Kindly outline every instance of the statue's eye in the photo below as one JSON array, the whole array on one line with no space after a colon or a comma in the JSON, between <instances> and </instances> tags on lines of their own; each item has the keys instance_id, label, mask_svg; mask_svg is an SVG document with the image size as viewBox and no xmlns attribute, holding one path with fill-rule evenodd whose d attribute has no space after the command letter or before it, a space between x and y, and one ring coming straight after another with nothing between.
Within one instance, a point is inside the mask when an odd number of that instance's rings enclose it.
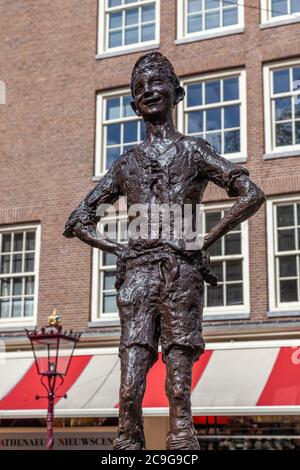
<instances>
[{"instance_id":1,"label":"statue's eye","mask_svg":"<svg viewBox=\"0 0 300 470\"><path fill-rule=\"evenodd\" d=\"M138 94L142 92L142 86L137 86L135 90L135 93Z\"/></svg>"}]
</instances>

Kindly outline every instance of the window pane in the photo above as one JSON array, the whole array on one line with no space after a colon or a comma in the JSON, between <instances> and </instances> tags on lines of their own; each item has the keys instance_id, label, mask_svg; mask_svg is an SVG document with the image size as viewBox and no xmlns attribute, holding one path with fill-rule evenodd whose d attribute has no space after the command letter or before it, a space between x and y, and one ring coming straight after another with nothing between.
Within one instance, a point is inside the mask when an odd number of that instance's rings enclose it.
<instances>
[{"instance_id":1,"label":"window pane","mask_svg":"<svg viewBox=\"0 0 300 470\"><path fill-rule=\"evenodd\" d=\"M155 39L155 25L153 24L142 25L142 38L141 38L143 42L150 41Z\"/></svg>"},{"instance_id":2,"label":"window pane","mask_svg":"<svg viewBox=\"0 0 300 470\"><path fill-rule=\"evenodd\" d=\"M11 234L3 234L2 237L2 252L10 252L11 248Z\"/></svg>"},{"instance_id":3,"label":"window pane","mask_svg":"<svg viewBox=\"0 0 300 470\"><path fill-rule=\"evenodd\" d=\"M280 301L283 302L291 302L298 301L297 282L297 280L287 280L283 281L280 281Z\"/></svg>"},{"instance_id":4,"label":"window pane","mask_svg":"<svg viewBox=\"0 0 300 470\"><path fill-rule=\"evenodd\" d=\"M243 279L242 272L242 261L240 260L232 261L226 261L226 277L227 281L234 281L241 280Z\"/></svg>"},{"instance_id":5,"label":"window pane","mask_svg":"<svg viewBox=\"0 0 300 470\"><path fill-rule=\"evenodd\" d=\"M26 253L25 256L25 272L30 272L34 271L34 253Z\"/></svg>"},{"instance_id":6,"label":"window pane","mask_svg":"<svg viewBox=\"0 0 300 470\"><path fill-rule=\"evenodd\" d=\"M14 278L13 281L13 295L22 295L22 278Z\"/></svg>"},{"instance_id":7,"label":"window pane","mask_svg":"<svg viewBox=\"0 0 300 470\"><path fill-rule=\"evenodd\" d=\"M109 33L109 48L111 48L118 47L122 45L122 32L120 31L114 31Z\"/></svg>"},{"instance_id":8,"label":"window pane","mask_svg":"<svg viewBox=\"0 0 300 470\"><path fill-rule=\"evenodd\" d=\"M211 134L206 134L206 138L207 140L213 147L218 153L220 153L222 152L221 147L221 133L209 133Z\"/></svg>"},{"instance_id":9,"label":"window pane","mask_svg":"<svg viewBox=\"0 0 300 470\"><path fill-rule=\"evenodd\" d=\"M132 97L129 95L123 97L123 117L128 117L135 116L135 114L131 106Z\"/></svg>"},{"instance_id":10,"label":"window pane","mask_svg":"<svg viewBox=\"0 0 300 470\"><path fill-rule=\"evenodd\" d=\"M26 232L26 243L25 248L27 251L36 249L35 248L35 232Z\"/></svg>"},{"instance_id":11,"label":"window pane","mask_svg":"<svg viewBox=\"0 0 300 470\"><path fill-rule=\"evenodd\" d=\"M294 250L295 248L295 230L293 229L281 229L279 230L278 231L278 250L281 251L285 251Z\"/></svg>"},{"instance_id":12,"label":"window pane","mask_svg":"<svg viewBox=\"0 0 300 470\"><path fill-rule=\"evenodd\" d=\"M238 130L234 131L228 131L224 133L224 140L225 138L224 147L224 153L227 154L231 153L240 152L240 132L241 131Z\"/></svg>"},{"instance_id":13,"label":"window pane","mask_svg":"<svg viewBox=\"0 0 300 470\"><path fill-rule=\"evenodd\" d=\"M116 13L111 13L109 16L109 29L114 29L123 27L122 26L122 12L114 12Z\"/></svg>"},{"instance_id":14,"label":"window pane","mask_svg":"<svg viewBox=\"0 0 300 470\"><path fill-rule=\"evenodd\" d=\"M125 25L134 25L138 24L138 8L132 8L125 11Z\"/></svg>"},{"instance_id":15,"label":"window pane","mask_svg":"<svg viewBox=\"0 0 300 470\"><path fill-rule=\"evenodd\" d=\"M28 295L33 295L34 293L34 277L32 276L30 276L25 279L25 294Z\"/></svg>"},{"instance_id":16,"label":"window pane","mask_svg":"<svg viewBox=\"0 0 300 470\"><path fill-rule=\"evenodd\" d=\"M292 123L283 123L281 124L276 124L276 145L279 146L283 146L292 145L293 143L292 127Z\"/></svg>"},{"instance_id":17,"label":"window pane","mask_svg":"<svg viewBox=\"0 0 300 470\"><path fill-rule=\"evenodd\" d=\"M188 17L188 33L192 33L202 31L202 15L194 15Z\"/></svg>"},{"instance_id":18,"label":"window pane","mask_svg":"<svg viewBox=\"0 0 300 470\"><path fill-rule=\"evenodd\" d=\"M218 28L220 25L220 15L218 10L217 12L215 12L207 13L205 16L205 28L207 29L211 29Z\"/></svg>"},{"instance_id":19,"label":"window pane","mask_svg":"<svg viewBox=\"0 0 300 470\"><path fill-rule=\"evenodd\" d=\"M109 120L116 119L120 118L120 99L119 97L117 98L110 98L106 100L107 111L106 112L106 119Z\"/></svg>"},{"instance_id":20,"label":"window pane","mask_svg":"<svg viewBox=\"0 0 300 470\"><path fill-rule=\"evenodd\" d=\"M202 0L188 0L188 13L197 12L202 10Z\"/></svg>"},{"instance_id":21,"label":"window pane","mask_svg":"<svg viewBox=\"0 0 300 470\"><path fill-rule=\"evenodd\" d=\"M285 120L291 119L292 112L291 103L291 97L277 99L275 99L275 117L276 121Z\"/></svg>"},{"instance_id":22,"label":"window pane","mask_svg":"<svg viewBox=\"0 0 300 470\"><path fill-rule=\"evenodd\" d=\"M137 140L137 122L135 121L135 122L124 123L124 143L129 143L136 142Z\"/></svg>"},{"instance_id":23,"label":"window pane","mask_svg":"<svg viewBox=\"0 0 300 470\"><path fill-rule=\"evenodd\" d=\"M20 299L14 299L12 302L12 317L21 317L22 313L22 300Z\"/></svg>"},{"instance_id":24,"label":"window pane","mask_svg":"<svg viewBox=\"0 0 300 470\"><path fill-rule=\"evenodd\" d=\"M107 141L108 145L116 145L120 144L121 138L121 126L122 125L118 124L107 125Z\"/></svg>"},{"instance_id":25,"label":"window pane","mask_svg":"<svg viewBox=\"0 0 300 470\"><path fill-rule=\"evenodd\" d=\"M121 152L121 148L119 147L114 147L112 148L108 148L107 151L107 157L106 168L109 169L115 161L119 159Z\"/></svg>"},{"instance_id":26,"label":"window pane","mask_svg":"<svg viewBox=\"0 0 300 470\"><path fill-rule=\"evenodd\" d=\"M113 7L121 5L122 1L123 0L109 0L109 7Z\"/></svg>"},{"instance_id":27,"label":"window pane","mask_svg":"<svg viewBox=\"0 0 300 470\"><path fill-rule=\"evenodd\" d=\"M10 255L2 255L0 261L0 272L1 274L5 274L10 272Z\"/></svg>"},{"instance_id":28,"label":"window pane","mask_svg":"<svg viewBox=\"0 0 300 470\"><path fill-rule=\"evenodd\" d=\"M206 111L206 129L207 131L212 130L217 130L221 129L221 108L216 108L214 109L210 109Z\"/></svg>"},{"instance_id":29,"label":"window pane","mask_svg":"<svg viewBox=\"0 0 300 470\"><path fill-rule=\"evenodd\" d=\"M213 103L220 102L220 79L216 81L206 82L205 85L205 103L208 104Z\"/></svg>"},{"instance_id":30,"label":"window pane","mask_svg":"<svg viewBox=\"0 0 300 470\"><path fill-rule=\"evenodd\" d=\"M274 93L279 93L286 92L290 91L290 86L289 69L286 69L282 70L278 70L273 72L273 85Z\"/></svg>"},{"instance_id":31,"label":"window pane","mask_svg":"<svg viewBox=\"0 0 300 470\"><path fill-rule=\"evenodd\" d=\"M294 206L292 205L285 205L283 206L277 206L277 226L280 227L294 226L295 225L294 216Z\"/></svg>"},{"instance_id":32,"label":"window pane","mask_svg":"<svg viewBox=\"0 0 300 470\"><path fill-rule=\"evenodd\" d=\"M29 299L25 299L24 312L24 316L27 317L33 316L33 312L34 300L30 298Z\"/></svg>"},{"instance_id":33,"label":"window pane","mask_svg":"<svg viewBox=\"0 0 300 470\"><path fill-rule=\"evenodd\" d=\"M228 101L232 100L239 99L239 81L238 77L233 77L235 78L231 78L225 79L223 80L224 96L224 101Z\"/></svg>"},{"instance_id":34,"label":"window pane","mask_svg":"<svg viewBox=\"0 0 300 470\"><path fill-rule=\"evenodd\" d=\"M13 255L13 264L12 271L13 273L22 272L22 255L20 254L15 254L17 255Z\"/></svg>"},{"instance_id":35,"label":"window pane","mask_svg":"<svg viewBox=\"0 0 300 470\"><path fill-rule=\"evenodd\" d=\"M103 313L115 313L119 310L117 310L116 299L116 295L114 294L104 294L103 297Z\"/></svg>"},{"instance_id":36,"label":"window pane","mask_svg":"<svg viewBox=\"0 0 300 470\"><path fill-rule=\"evenodd\" d=\"M300 118L300 95L299 95L297 96L296 96L294 100L295 112L295 119Z\"/></svg>"},{"instance_id":37,"label":"window pane","mask_svg":"<svg viewBox=\"0 0 300 470\"><path fill-rule=\"evenodd\" d=\"M300 12L300 0L291 0L291 13L295 13Z\"/></svg>"},{"instance_id":38,"label":"window pane","mask_svg":"<svg viewBox=\"0 0 300 470\"><path fill-rule=\"evenodd\" d=\"M240 125L240 110L239 106L228 106L224 108L224 127L227 128L239 127Z\"/></svg>"},{"instance_id":39,"label":"window pane","mask_svg":"<svg viewBox=\"0 0 300 470\"><path fill-rule=\"evenodd\" d=\"M23 250L23 233L15 233L14 236L14 252L18 252Z\"/></svg>"},{"instance_id":40,"label":"window pane","mask_svg":"<svg viewBox=\"0 0 300 470\"><path fill-rule=\"evenodd\" d=\"M219 0L205 0L205 8L206 10L219 8L220 6L221 1Z\"/></svg>"},{"instance_id":41,"label":"window pane","mask_svg":"<svg viewBox=\"0 0 300 470\"><path fill-rule=\"evenodd\" d=\"M190 107L194 106L198 106L202 104L202 84L200 83L195 83L197 84L192 84L187 86L187 106Z\"/></svg>"},{"instance_id":42,"label":"window pane","mask_svg":"<svg viewBox=\"0 0 300 470\"><path fill-rule=\"evenodd\" d=\"M226 286L227 300L227 305L239 305L243 304L243 288L242 284L230 284Z\"/></svg>"},{"instance_id":43,"label":"window pane","mask_svg":"<svg viewBox=\"0 0 300 470\"><path fill-rule=\"evenodd\" d=\"M296 144L300 144L300 121L297 121L295 124L296 128L295 126L296 138Z\"/></svg>"},{"instance_id":44,"label":"window pane","mask_svg":"<svg viewBox=\"0 0 300 470\"><path fill-rule=\"evenodd\" d=\"M223 263L221 262L211 262L211 268L214 273L217 277L218 278L218 282L222 282L223 280Z\"/></svg>"},{"instance_id":45,"label":"window pane","mask_svg":"<svg viewBox=\"0 0 300 470\"><path fill-rule=\"evenodd\" d=\"M114 255L110 253L103 253L103 266L112 266L116 265L117 257Z\"/></svg>"},{"instance_id":46,"label":"window pane","mask_svg":"<svg viewBox=\"0 0 300 470\"><path fill-rule=\"evenodd\" d=\"M221 219L221 212L209 212L205 214L206 232L208 233Z\"/></svg>"},{"instance_id":47,"label":"window pane","mask_svg":"<svg viewBox=\"0 0 300 470\"><path fill-rule=\"evenodd\" d=\"M288 14L288 0L272 0L272 16L274 17Z\"/></svg>"},{"instance_id":48,"label":"window pane","mask_svg":"<svg viewBox=\"0 0 300 470\"><path fill-rule=\"evenodd\" d=\"M203 132L203 112L201 111L197 111L193 112L189 112L188 115L188 133L196 133Z\"/></svg>"},{"instance_id":49,"label":"window pane","mask_svg":"<svg viewBox=\"0 0 300 470\"><path fill-rule=\"evenodd\" d=\"M234 25L238 23L238 10L235 6L235 8L232 8L223 10L223 26L229 26Z\"/></svg>"},{"instance_id":50,"label":"window pane","mask_svg":"<svg viewBox=\"0 0 300 470\"><path fill-rule=\"evenodd\" d=\"M222 244L221 240L218 240L217 242L212 245L209 249L209 252L211 256L220 256L222 253Z\"/></svg>"},{"instance_id":51,"label":"window pane","mask_svg":"<svg viewBox=\"0 0 300 470\"><path fill-rule=\"evenodd\" d=\"M300 67L293 67L293 82L300 80ZM296 90L300 89L300 85L297 83L296 85L295 83L293 89ZM299 2L299 9L300 7L300 1L298 0Z\"/></svg>"},{"instance_id":52,"label":"window pane","mask_svg":"<svg viewBox=\"0 0 300 470\"><path fill-rule=\"evenodd\" d=\"M142 7L142 22L150 21L154 21L155 19L155 6L153 5L147 5Z\"/></svg>"},{"instance_id":53,"label":"window pane","mask_svg":"<svg viewBox=\"0 0 300 470\"><path fill-rule=\"evenodd\" d=\"M241 252L241 235L238 233L230 233L225 236L225 253L226 255L235 254L240 254Z\"/></svg>"},{"instance_id":54,"label":"window pane","mask_svg":"<svg viewBox=\"0 0 300 470\"><path fill-rule=\"evenodd\" d=\"M280 277L290 277L297 276L296 256L281 256L279 259L279 273Z\"/></svg>"},{"instance_id":55,"label":"window pane","mask_svg":"<svg viewBox=\"0 0 300 470\"><path fill-rule=\"evenodd\" d=\"M8 278L2 278L1 282L0 280L1 285L0 294L1 297L8 297L10 294L10 279Z\"/></svg>"},{"instance_id":56,"label":"window pane","mask_svg":"<svg viewBox=\"0 0 300 470\"><path fill-rule=\"evenodd\" d=\"M207 286L207 307L213 307L222 306L224 305L223 296L223 287L224 286L220 285L218 286L213 288L209 286Z\"/></svg>"},{"instance_id":57,"label":"window pane","mask_svg":"<svg viewBox=\"0 0 300 470\"><path fill-rule=\"evenodd\" d=\"M9 316L10 305L10 301L8 300L0 300L0 318L8 318Z\"/></svg>"},{"instance_id":58,"label":"window pane","mask_svg":"<svg viewBox=\"0 0 300 470\"><path fill-rule=\"evenodd\" d=\"M138 27L133 27L135 28L129 28L125 30L125 43L126 45L133 44L138 42Z\"/></svg>"},{"instance_id":59,"label":"window pane","mask_svg":"<svg viewBox=\"0 0 300 470\"><path fill-rule=\"evenodd\" d=\"M103 289L106 290L113 290L116 278L115 272L104 272L103 275Z\"/></svg>"}]
</instances>

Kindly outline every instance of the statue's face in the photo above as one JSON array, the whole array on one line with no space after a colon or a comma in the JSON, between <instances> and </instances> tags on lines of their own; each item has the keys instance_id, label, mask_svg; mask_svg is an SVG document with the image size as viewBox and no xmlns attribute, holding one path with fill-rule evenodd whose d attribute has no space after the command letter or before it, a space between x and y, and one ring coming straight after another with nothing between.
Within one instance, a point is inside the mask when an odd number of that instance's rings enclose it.
<instances>
[{"instance_id":1,"label":"statue's face","mask_svg":"<svg viewBox=\"0 0 300 470\"><path fill-rule=\"evenodd\" d=\"M147 121L153 122L154 121L163 121L172 111L175 104L175 92L174 85L167 75L161 75L161 71L153 69L149 69L137 74L134 85L134 102L136 110Z\"/></svg>"}]
</instances>

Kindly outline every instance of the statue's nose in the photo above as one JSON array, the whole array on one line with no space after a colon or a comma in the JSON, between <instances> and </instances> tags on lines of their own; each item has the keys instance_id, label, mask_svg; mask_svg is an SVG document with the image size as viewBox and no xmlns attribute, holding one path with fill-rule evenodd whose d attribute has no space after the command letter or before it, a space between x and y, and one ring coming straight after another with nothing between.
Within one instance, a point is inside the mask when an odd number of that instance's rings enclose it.
<instances>
[{"instance_id":1,"label":"statue's nose","mask_svg":"<svg viewBox=\"0 0 300 470\"><path fill-rule=\"evenodd\" d=\"M144 98L150 98L153 94L153 93L152 89L148 88L146 90L145 88L144 94Z\"/></svg>"}]
</instances>

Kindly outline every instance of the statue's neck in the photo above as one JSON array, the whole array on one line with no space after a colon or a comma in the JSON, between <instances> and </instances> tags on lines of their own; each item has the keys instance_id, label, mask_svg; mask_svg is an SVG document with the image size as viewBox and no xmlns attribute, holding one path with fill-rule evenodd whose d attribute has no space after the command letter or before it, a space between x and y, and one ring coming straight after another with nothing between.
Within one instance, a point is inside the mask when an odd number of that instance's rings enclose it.
<instances>
[{"instance_id":1,"label":"statue's neck","mask_svg":"<svg viewBox=\"0 0 300 470\"><path fill-rule=\"evenodd\" d=\"M173 121L172 116L168 116L165 122L157 122L153 123L148 121L145 122L146 126L146 137L145 141L150 144L155 142L164 141L172 141L176 137L177 133L176 129L175 129Z\"/></svg>"}]
</instances>

